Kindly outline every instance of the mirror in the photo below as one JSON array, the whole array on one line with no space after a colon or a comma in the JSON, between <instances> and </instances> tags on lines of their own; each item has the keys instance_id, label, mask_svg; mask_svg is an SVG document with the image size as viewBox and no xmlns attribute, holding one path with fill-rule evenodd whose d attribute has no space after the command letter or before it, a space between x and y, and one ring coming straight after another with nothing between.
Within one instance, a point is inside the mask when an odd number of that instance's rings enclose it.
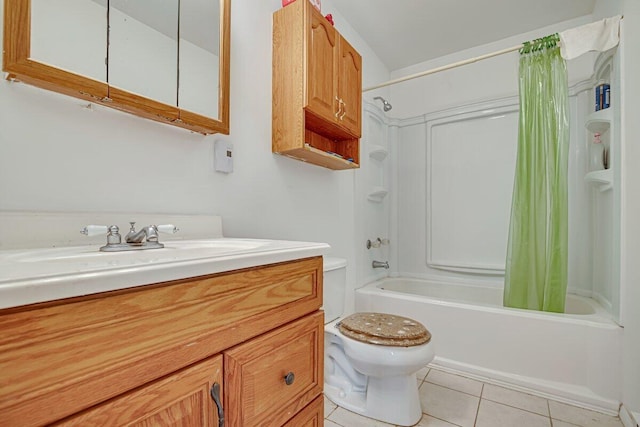
<instances>
[{"instance_id":1,"label":"mirror","mask_svg":"<svg viewBox=\"0 0 640 427\"><path fill-rule=\"evenodd\" d=\"M42 0L32 0L31 9L31 57L36 58L40 61L59 68L76 72L80 74L103 82L107 82L107 68L105 60L107 53L107 0L88 1L84 0L66 0L62 1ZM60 26L59 22L66 22Z\"/></svg>"},{"instance_id":2,"label":"mirror","mask_svg":"<svg viewBox=\"0 0 640 427\"><path fill-rule=\"evenodd\" d=\"M168 105L177 106L178 74L178 46L179 0L109 0L109 9L108 82L110 86L116 87Z\"/></svg>"},{"instance_id":3,"label":"mirror","mask_svg":"<svg viewBox=\"0 0 640 427\"><path fill-rule=\"evenodd\" d=\"M206 116L213 117L218 117L218 89L220 54L220 27L214 24L220 22L220 9L215 1L199 0L180 0L180 24L179 55L180 73L179 78L178 107ZM200 96L203 92L211 96Z\"/></svg>"},{"instance_id":4,"label":"mirror","mask_svg":"<svg viewBox=\"0 0 640 427\"><path fill-rule=\"evenodd\" d=\"M229 104L230 0L5 0L3 68L9 78L125 111L144 117L207 134L229 132Z\"/></svg>"}]
</instances>

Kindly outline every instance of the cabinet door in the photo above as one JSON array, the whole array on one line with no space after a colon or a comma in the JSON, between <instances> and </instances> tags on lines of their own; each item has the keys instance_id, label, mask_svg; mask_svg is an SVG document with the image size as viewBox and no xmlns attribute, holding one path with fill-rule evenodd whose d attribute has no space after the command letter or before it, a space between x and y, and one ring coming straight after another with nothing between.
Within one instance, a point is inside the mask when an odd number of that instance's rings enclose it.
<instances>
[{"instance_id":1,"label":"cabinet door","mask_svg":"<svg viewBox=\"0 0 640 427\"><path fill-rule=\"evenodd\" d=\"M323 379L323 357L324 335L323 312L317 312L224 352L226 390L233 390L226 395L226 418L229 427L259 426L281 426L317 397L322 395Z\"/></svg>"},{"instance_id":2,"label":"cabinet door","mask_svg":"<svg viewBox=\"0 0 640 427\"><path fill-rule=\"evenodd\" d=\"M210 393L212 387L216 382L220 388L220 402L222 402L222 387L223 383L222 370L222 355L218 355L123 395L88 410L78 415L69 418L56 425L69 426L120 426L124 425L140 427L173 426L218 426L218 411Z\"/></svg>"},{"instance_id":3,"label":"cabinet door","mask_svg":"<svg viewBox=\"0 0 640 427\"><path fill-rule=\"evenodd\" d=\"M337 121L336 114L338 110L337 89L337 74L338 36L332 25L319 13L313 7L309 6L312 11L309 20L307 64L307 82L306 105L307 110L316 115L332 122Z\"/></svg>"},{"instance_id":4,"label":"cabinet door","mask_svg":"<svg viewBox=\"0 0 640 427\"><path fill-rule=\"evenodd\" d=\"M339 36L338 81L338 95L343 101L343 112L339 115L340 124L349 130L355 137L361 137L361 110L362 88L362 62L361 57L355 49L343 38Z\"/></svg>"}]
</instances>

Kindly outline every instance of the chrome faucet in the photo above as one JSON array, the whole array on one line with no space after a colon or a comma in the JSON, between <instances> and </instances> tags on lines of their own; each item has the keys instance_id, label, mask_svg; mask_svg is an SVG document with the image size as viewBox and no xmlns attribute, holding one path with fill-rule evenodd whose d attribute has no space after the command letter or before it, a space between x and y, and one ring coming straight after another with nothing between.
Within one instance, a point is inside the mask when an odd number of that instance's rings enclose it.
<instances>
[{"instance_id":1,"label":"chrome faucet","mask_svg":"<svg viewBox=\"0 0 640 427\"><path fill-rule=\"evenodd\" d=\"M101 225L89 225L83 228L80 232L88 236L92 236L105 233L107 234L107 244L101 247L99 251L110 252L138 250L163 248L165 244L159 243L158 234L160 232L173 234L180 230L171 224L157 226L153 225L147 226L138 231L135 230L135 222L130 222L131 227L128 233L125 237L125 243L122 243L122 238L119 232L118 226L112 225L108 227Z\"/></svg>"},{"instance_id":2,"label":"chrome faucet","mask_svg":"<svg viewBox=\"0 0 640 427\"><path fill-rule=\"evenodd\" d=\"M149 242L158 243L158 228L154 225L147 226L136 232L135 227L135 222L130 222L130 229L128 233L125 237L126 243L135 244L140 244L144 241Z\"/></svg>"},{"instance_id":3,"label":"chrome faucet","mask_svg":"<svg viewBox=\"0 0 640 427\"><path fill-rule=\"evenodd\" d=\"M382 268L389 269L389 265L388 261L383 262L374 260L373 262L372 260L372 268Z\"/></svg>"}]
</instances>

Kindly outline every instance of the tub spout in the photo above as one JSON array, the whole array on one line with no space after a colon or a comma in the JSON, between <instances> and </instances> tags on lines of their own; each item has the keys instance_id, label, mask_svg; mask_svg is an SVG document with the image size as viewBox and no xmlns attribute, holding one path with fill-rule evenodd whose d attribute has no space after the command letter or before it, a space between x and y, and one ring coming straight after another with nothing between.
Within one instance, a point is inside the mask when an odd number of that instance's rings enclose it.
<instances>
[{"instance_id":1,"label":"tub spout","mask_svg":"<svg viewBox=\"0 0 640 427\"><path fill-rule=\"evenodd\" d=\"M375 261L375 259L372 263L372 267L375 268L382 268L389 269L389 266L388 261L383 262L381 261Z\"/></svg>"}]
</instances>

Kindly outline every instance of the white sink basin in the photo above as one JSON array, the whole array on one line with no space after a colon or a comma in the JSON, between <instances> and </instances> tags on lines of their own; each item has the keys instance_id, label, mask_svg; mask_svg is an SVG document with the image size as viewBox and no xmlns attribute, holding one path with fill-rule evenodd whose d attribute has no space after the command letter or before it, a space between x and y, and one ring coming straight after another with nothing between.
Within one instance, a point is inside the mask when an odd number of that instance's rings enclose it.
<instances>
[{"instance_id":1,"label":"white sink basin","mask_svg":"<svg viewBox=\"0 0 640 427\"><path fill-rule=\"evenodd\" d=\"M24 263L94 263L96 267L121 263L125 265L142 262L163 262L184 259L194 259L224 256L235 254L253 252L269 246L269 241L265 241L249 239L211 239L203 240L165 241L165 248L115 252L99 252L98 247L90 246L69 247L45 249L35 249L27 251L18 251L8 254L1 259L5 262Z\"/></svg>"},{"instance_id":2,"label":"white sink basin","mask_svg":"<svg viewBox=\"0 0 640 427\"><path fill-rule=\"evenodd\" d=\"M100 252L98 246L81 246L39 249L13 250L0 251L0 308L9 307L103 292L150 284L203 276L240 269L322 255L328 250L329 245L321 243L269 240L225 238L164 241L165 248L116 252Z\"/></svg>"}]
</instances>

